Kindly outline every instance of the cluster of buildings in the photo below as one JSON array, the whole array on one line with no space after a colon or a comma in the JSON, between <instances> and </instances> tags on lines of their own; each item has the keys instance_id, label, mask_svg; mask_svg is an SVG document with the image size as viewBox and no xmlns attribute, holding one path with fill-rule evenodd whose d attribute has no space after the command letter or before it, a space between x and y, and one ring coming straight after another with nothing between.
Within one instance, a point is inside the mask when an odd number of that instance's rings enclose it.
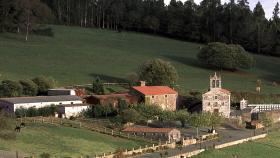
<instances>
[{"instance_id":1,"label":"cluster of buildings","mask_svg":"<svg viewBox=\"0 0 280 158\"><path fill-rule=\"evenodd\" d=\"M53 105L58 107L57 117L68 118L72 116L78 116L83 111L87 109L90 105L99 104L103 105L110 104L117 107L121 98L127 103L132 104L141 102L142 103L158 106L165 110L176 111L178 100L178 92L167 86L146 86L145 82L141 81L139 86L133 86L128 93L121 94L99 95L83 96L84 92L71 89L50 89L47 96L22 97L6 98L0 98L0 108L10 112L14 112L20 108L31 108L29 107L39 108ZM202 95L202 110L214 113L221 114L228 119L231 115L231 93L229 90L222 88L222 81L221 76L215 73L209 80L209 90ZM131 128L133 127L123 130L127 133L149 137L160 137L166 140L179 140L181 135L179 130L172 128ZM252 105L248 104L248 101L243 99L240 103L241 110L249 110L250 113L254 113L269 110L280 110L280 105L274 104L270 105L256 104Z\"/></svg>"}]
</instances>

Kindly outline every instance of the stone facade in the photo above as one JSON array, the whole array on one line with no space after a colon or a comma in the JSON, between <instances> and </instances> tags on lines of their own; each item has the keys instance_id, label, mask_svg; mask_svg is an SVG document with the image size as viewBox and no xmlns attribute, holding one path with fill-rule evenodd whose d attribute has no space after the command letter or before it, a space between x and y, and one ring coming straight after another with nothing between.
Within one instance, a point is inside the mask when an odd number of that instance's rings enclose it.
<instances>
[{"instance_id":1,"label":"stone facade","mask_svg":"<svg viewBox=\"0 0 280 158\"><path fill-rule=\"evenodd\" d=\"M214 76L210 76L210 90L202 95L202 110L204 111L208 111L212 113L219 113L223 115L224 117L229 118L230 116L231 95L230 91L227 90L222 88L222 85L221 76L217 76L216 72Z\"/></svg>"},{"instance_id":2,"label":"stone facade","mask_svg":"<svg viewBox=\"0 0 280 158\"><path fill-rule=\"evenodd\" d=\"M173 128L159 128L141 127L129 127L125 129L124 128L123 132L138 136L147 138L155 140L168 141L180 141L181 137L181 133L180 130Z\"/></svg>"},{"instance_id":3,"label":"stone facade","mask_svg":"<svg viewBox=\"0 0 280 158\"><path fill-rule=\"evenodd\" d=\"M163 110L168 110L175 111L176 109L176 103L178 95L176 94L166 94L162 95L149 95L145 96L145 103L148 104L156 105L160 106Z\"/></svg>"},{"instance_id":4,"label":"stone facade","mask_svg":"<svg viewBox=\"0 0 280 158\"><path fill-rule=\"evenodd\" d=\"M167 86L146 86L144 82L141 82L141 86L138 86L132 87L131 93L133 96L137 96L138 100L138 102L141 102L147 104L160 106L162 109L167 110L175 111L177 106L177 102L178 94L176 91L171 88Z\"/></svg>"}]
</instances>

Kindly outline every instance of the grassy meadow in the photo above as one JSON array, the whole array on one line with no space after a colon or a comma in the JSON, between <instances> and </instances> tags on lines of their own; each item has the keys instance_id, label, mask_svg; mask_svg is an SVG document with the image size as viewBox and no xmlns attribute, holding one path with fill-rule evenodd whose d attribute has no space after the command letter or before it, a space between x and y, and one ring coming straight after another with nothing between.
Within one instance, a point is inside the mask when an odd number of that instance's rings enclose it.
<instances>
[{"instance_id":1,"label":"grassy meadow","mask_svg":"<svg viewBox=\"0 0 280 158\"><path fill-rule=\"evenodd\" d=\"M271 133L267 138L266 138L246 143L237 145L230 147L218 150L211 150L204 152L198 156L194 156L194 158L279 158L280 148L280 135L279 131Z\"/></svg>"},{"instance_id":2,"label":"grassy meadow","mask_svg":"<svg viewBox=\"0 0 280 158\"><path fill-rule=\"evenodd\" d=\"M205 67L196 60L196 55L199 51L200 44L198 44L138 33L126 32L119 33L112 31L96 29L90 29L75 27L57 26L53 26L54 37L38 36L31 36L28 42L24 42L24 36L8 33L0 34L0 80L7 79L17 80L21 79L30 78L40 75L45 75L54 77L58 81L60 86L78 84L84 84L91 83L94 76L99 76L101 79L109 81L119 81L126 80L128 75L136 71L138 66L145 61L152 58L161 58L169 61L177 68L180 78L179 83L179 87L182 91L193 90L197 90L204 91L208 89L208 77L215 71ZM237 91L255 91L256 79L261 79L263 84L263 93L280 93L280 87L273 87L271 82L276 81L280 82L280 58L255 55L257 62L255 69L235 72L222 72L223 78L223 87Z\"/></svg>"},{"instance_id":3,"label":"grassy meadow","mask_svg":"<svg viewBox=\"0 0 280 158\"><path fill-rule=\"evenodd\" d=\"M20 153L24 153L28 155L33 155L37 156L43 153L49 153L53 157L76 157L90 155L88 156L93 156L96 154L101 154L104 152L113 152L118 149L137 147L145 144L140 142L136 142L120 138L106 135L86 130L45 124L32 124L22 129L22 132L18 134L16 140L10 141L0 139L0 150L11 151L19 151Z\"/></svg>"}]
</instances>

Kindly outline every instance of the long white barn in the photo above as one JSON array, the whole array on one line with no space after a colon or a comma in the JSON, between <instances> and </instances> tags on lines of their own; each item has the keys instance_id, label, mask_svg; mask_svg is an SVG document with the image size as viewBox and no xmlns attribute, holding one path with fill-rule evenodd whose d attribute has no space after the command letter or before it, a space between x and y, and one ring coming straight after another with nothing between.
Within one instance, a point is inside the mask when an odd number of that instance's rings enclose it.
<instances>
[{"instance_id":1,"label":"long white barn","mask_svg":"<svg viewBox=\"0 0 280 158\"><path fill-rule=\"evenodd\" d=\"M28 97L24 97L4 98L0 98L0 109L4 109L6 111L11 112L15 112L17 108L18 109L22 107L23 108L31 108L29 107L39 108L48 106L53 105L69 105L82 104L83 102L81 98L77 96L71 95L63 95L61 96L44 96Z\"/></svg>"}]
</instances>

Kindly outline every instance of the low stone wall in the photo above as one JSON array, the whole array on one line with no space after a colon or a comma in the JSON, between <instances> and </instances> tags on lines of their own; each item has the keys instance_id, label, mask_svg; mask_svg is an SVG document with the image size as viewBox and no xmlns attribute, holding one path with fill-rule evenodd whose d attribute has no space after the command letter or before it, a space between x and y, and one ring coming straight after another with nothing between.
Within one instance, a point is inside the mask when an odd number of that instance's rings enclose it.
<instances>
[{"instance_id":1,"label":"low stone wall","mask_svg":"<svg viewBox=\"0 0 280 158\"><path fill-rule=\"evenodd\" d=\"M190 145L198 143L197 142L197 140L193 138L184 138L181 140L182 146L186 146Z\"/></svg>"},{"instance_id":2,"label":"low stone wall","mask_svg":"<svg viewBox=\"0 0 280 158\"><path fill-rule=\"evenodd\" d=\"M249 141L258 139L263 138L264 138L268 135L266 134L263 134L256 136L243 139L227 143L221 144L222 145L217 145L216 144L215 149L219 149L235 145L243 143Z\"/></svg>"},{"instance_id":3,"label":"low stone wall","mask_svg":"<svg viewBox=\"0 0 280 158\"><path fill-rule=\"evenodd\" d=\"M205 151L205 149L199 149L201 150L196 150L191 152L185 153L179 155L173 156L168 157L170 158L186 158L194 156L199 154Z\"/></svg>"},{"instance_id":4,"label":"low stone wall","mask_svg":"<svg viewBox=\"0 0 280 158\"><path fill-rule=\"evenodd\" d=\"M219 145L215 146L215 149L219 149L235 145L243 143L248 141L253 140L264 138L268 135L266 134L263 134L256 136L243 139L231 142L226 143ZM186 158L194 156L199 154L205 151L205 149L199 149L201 150L196 150L191 152L183 153L180 154L175 156L170 156L170 158Z\"/></svg>"},{"instance_id":5,"label":"low stone wall","mask_svg":"<svg viewBox=\"0 0 280 158\"><path fill-rule=\"evenodd\" d=\"M136 149L136 148L131 149L133 150L129 150L127 149L122 152L122 155L127 156L139 155L140 154L153 152L167 149L172 149L176 148L176 144L175 142L169 143L166 142L165 144L154 145L154 144L151 146L150 147L146 146L144 148L140 147ZM117 155L116 154L110 153L105 153L102 155L97 156L94 158L113 158Z\"/></svg>"}]
</instances>

